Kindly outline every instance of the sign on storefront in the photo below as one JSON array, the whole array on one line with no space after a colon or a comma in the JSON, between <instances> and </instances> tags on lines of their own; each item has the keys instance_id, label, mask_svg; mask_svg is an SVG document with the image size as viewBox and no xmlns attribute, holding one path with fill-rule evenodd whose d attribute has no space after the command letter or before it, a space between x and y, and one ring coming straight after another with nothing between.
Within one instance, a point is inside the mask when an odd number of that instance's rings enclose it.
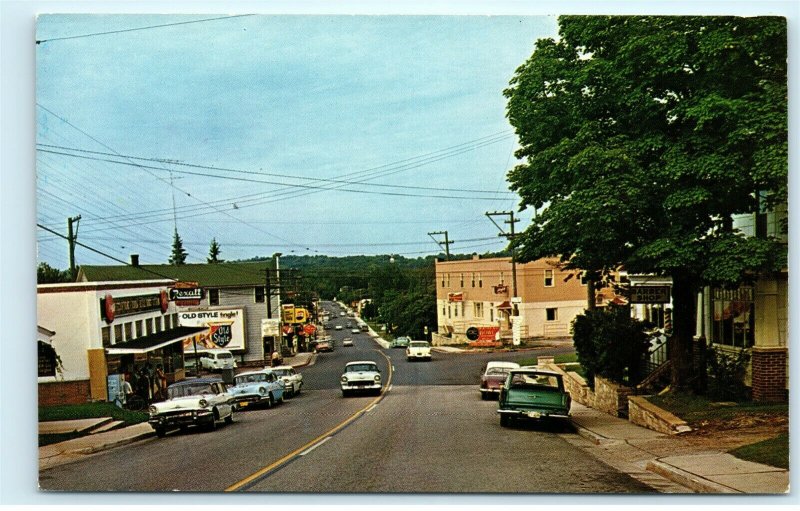
<instances>
[{"instance_id":1,"label":"sign on storefront","mask_svg":"<svg viewBox=\"0 0 800 511\"><path fill-rule=\"evenodd\" d=\"M169 299L174 302L179 306L194 306L199 305L203 297L203 290L195 284L187 283L176 283L175 287L169 288Z\"/></svg>"},{"instance_id":2,"label":"sign on storefront","mask_svg":"<svg viewBox=\"0 0 800 511\"><path fill-rule=\"evenodd\" d=\"M276 337L280 336L280 327L281 319L262 319L261 324L261 332L262 337Z\"/></svg>"},{"instance_id":3,"label":"sign on storefront","mask_svg":"<svg viewBox=\"0 0 800 511\"><path fill-rule=\"evenodd\" d=\"M457 293L448 293L448 301L451 302L462 302L463 300L463 293L459 292Z\"/></svg>"},{"instance_id":4,"label":"sign on storefront","mask_svg":"<svg viewBox=\"0 0 800 511\"><path fill-rule=\"evenodd\" d=\"M635 286L630 288L630 303L638 303L642 304L651 303L670 303L671 287L669 286Z\"/></svg>"},{"instance_id":5,"label":"sign on storefront","mask_svg":"<svg viewBox=\"0 0 800 511\"><path fill-rule=\"evenodd\" d=\"M184 352L193 352L196 343L198 352L216 349L245 350L245 318L243 309L224 309L222 310L208 310L183 312L179 313L179 325L184 326L207 327L207 329L183 341Z\"/></svg>"}]
</instances>

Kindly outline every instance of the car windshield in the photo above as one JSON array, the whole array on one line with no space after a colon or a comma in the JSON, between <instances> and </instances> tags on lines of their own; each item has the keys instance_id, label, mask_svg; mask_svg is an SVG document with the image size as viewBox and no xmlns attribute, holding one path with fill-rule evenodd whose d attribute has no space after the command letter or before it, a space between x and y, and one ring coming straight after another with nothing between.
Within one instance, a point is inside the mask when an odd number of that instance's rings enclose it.
<instances>
[{"instance_id":1,"label":"car windshield","mask_svg":"<svg viewBox=\"0 0 800 511\"><path fill-rule=\"evenodd\" d=\"M559 388L559 381L557 376L553 375L529 373L516 373L511 376L511 388L542 387L542 386L546 387Z\"/></svg>"},{"instance_id":2,"label":"car windshield","mask_svg":"<svg viewBox=\"0 0 800 511\"><path fill-rule=\"evenodd\" d=\"M276 375L281 376L290 376L291 374L290 370L286 369L273 369L273 371Z\"/></svg>"},{"instance_id":3,"label":"car windshield","mask_svg":"<svg viewBox=\"0 0 800 511\"><path fill-rule=\"evenodd\" d=\"M411 342L410 345L412 347L420 347L422 348L427 347L429 346L427 342L426 342L414 341L416 342Z\"/></svg>"},{"instance_id":4,"label":"car windshield","mask_svg":"<svg viewBox=\"0 0 800 511\"><path fill-rule=\"evenodd\" d=\"M493 368L489 368L486 372L486 375L502 375L504 376L508 374L510 370L510 368L498 367L491 367Z\"/></svg>"},{"instance_id":5,"label":"car windshield","mask_svg":"<svg viewBox=\"0 0 800 511\"><path fill-rule=\"evenodd\" d=\"M169 398L173 398L207 394L212 394L213 392L210 384L206 383L199 383L197 384L185 384L173 386L168 388Z\"/></svg>"},{"instance_id":6,"label":"car windshield","mask_svg":"<svg viewBox=\"0 0 800 511\"><path fill-rule=\"evenodd\" d=\"M373 364L355 364L353 365L348 365L345 372L375 371L377 371L377 366Z\"/></svg>"},{"instance_id":7,"label":"car windshield","mask_svg":"<svg viewBox=\"0 0 800 511\"><path fill-rule=\"evenodd\" d=\"M257 374L241 375L236 377L235 380L237 385L242 384L261 382L265 382L268 381L267 374L265 373L259 373Z\"/></svg>"}]
</instances>

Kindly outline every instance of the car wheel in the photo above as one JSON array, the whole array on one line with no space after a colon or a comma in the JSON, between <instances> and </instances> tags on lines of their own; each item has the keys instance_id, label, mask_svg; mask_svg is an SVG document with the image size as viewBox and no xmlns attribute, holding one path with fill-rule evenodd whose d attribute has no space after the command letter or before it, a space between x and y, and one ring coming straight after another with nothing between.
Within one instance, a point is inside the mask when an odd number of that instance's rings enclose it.
<instances>
[{"instance_id":1,"label":"car wheel","mask_svg":"<svg viewBox=\"0 0 800 511\"><path fill-rule=\"evenodd\" d=\"M504 414L500 416L500 423L502 427L509 427L511 422L511 417L507 415Z\"/></svg>"},{"instance_id":2,"label":"car wheel","mask_svg":"<svg viewBox=\"0 0 800 511\"><path fill-rule=\"evenodd\" d=\"M224 419L226 424L231 424L234 422L233 419L233 413L231 410L231 413Z\"/></svg>"},{"instance_id":3,"label":"car wheel","mask_svg":"<svg viewBox=\"0 0 800 511\"><path fill-rule=\"evenodd\" d=\"M346 390L342 390L342 397L348 397L349 395L349 391Z\"/></svg>"},{"instance_id":4,"label":"car wheel","mask_svg":"<svg viewBox=\"0 0 800 511\"><path fill-rule=\"evenodd\" d=\"M205 430L210 432L216 430L217 426L216 421L216 415L212 415L212 416L205 426Z\"/></svg>"},{"instance_id":5,"label":"car wheel","mask_svg":"<svg viewBox=\"0 0 800 511\"><path fill-rule=\"evenodd\" d=\"M285 394L282 393L280 398L276 401L278 405L284 403L285 398Z\"/></svg>"},{"instance_id":6,"label":"car wheel","mask_svg":"<svg viewBox=\"0 0 800 511\"><path fill-rule=\"evenodd\" d=\"M488 396L486 392L481 392L481 399L483 400L487 400L488 398Z\"/></svg>"},{"instance_id":7,"label":"car wheel","mask_svg":"<svg viewBox=\"0 0 800 511\"><path fill-rule=\"evenodd\" d=\"M155 434L156 432L157 437L162 438L166 435L166 429L161 427L155 429Z\"/></svg>"},{"instance_id":8,"label":"car wheel","mask_svg":"<svg viewBox=\"0 0 800 511\"><path fill-rule=\"evenodd\" d=\"M271 408L273 407L275 403L274 398L272 393L269 393L266 405L267 408Z\"/></svg>"}]
</instances>

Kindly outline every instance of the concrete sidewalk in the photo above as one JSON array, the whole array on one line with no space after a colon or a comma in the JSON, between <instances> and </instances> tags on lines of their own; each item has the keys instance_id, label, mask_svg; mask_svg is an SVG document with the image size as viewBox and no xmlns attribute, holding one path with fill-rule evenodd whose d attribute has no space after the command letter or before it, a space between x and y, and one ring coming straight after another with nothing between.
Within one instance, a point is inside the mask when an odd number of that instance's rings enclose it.
<instances>
[{"instance_id":1,"label":"concrete sidewalk","mask_svg":"<svg viewBox=\"0 0 800 511\"><path fill-rule=\"evenodd\" d=\"M680 488L665 485L662 489L652 475L656 474L674 483L697 493L716 493L781 494L789 492L789 474L787 470L742 460L723 452L712 450L703 450L691 445L678 436L659 433L633 424L626 420L606 414L573 402L572 409L572 421L581 436L589 440L596 447L589 449L596 457L614 467L666 493L680 492Z\"/></svg>"}]
</instances>

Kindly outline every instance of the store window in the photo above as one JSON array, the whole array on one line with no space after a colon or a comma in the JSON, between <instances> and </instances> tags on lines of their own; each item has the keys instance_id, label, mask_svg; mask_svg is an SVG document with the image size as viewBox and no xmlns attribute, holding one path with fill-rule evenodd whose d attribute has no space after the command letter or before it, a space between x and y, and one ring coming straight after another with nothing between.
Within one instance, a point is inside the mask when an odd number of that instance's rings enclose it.
<instances>
[{"instance_id":1,"label":"store window","mask_svg":"<svg viewBox=\"0 0 800 511\"><path fill-rule=\"evenodd\" d=\"M129 322L124 324L125 336L126 340L132 340L133 338L133 323Z\"/></svg>"},{"instance_id":2,"label":"store window","mask_svg":"<svg viewBox=\"0 0 800 511\"><path fill-rule=\"evenodd\" d=\"M263 287L256 287L255 290L255 303L264 303L265 301L265 288Z\"/></svg>"},{"instance_id":3,"label":"store window","mask_svg":"<svg viewBox=\"0 0 800 511\"><path fill-rule=\"evenodd\" d=\"M146 329L147 335L150 335L154 333L153 325L153 321L151 317L146 320Z\"/></svg>"},{"instance_id":4,"label":"store window","mask_svg":"<svg viewBox=\"0 0 800 511\"><path fill-rule=\"evenodd\" d=\"M155 332L157 333L162 331L162 322L161 317L156 317L155 319L154 317L155 328Z\"/></svg>"},{"instance_id":5,"label":"store window","mask_svg":"<svg viewBox=\"0 0 800 511\"><path fill-rule=\"evenodd\" d=\"M481 302L475 302L474 305L474 316L478 318L482 318L483 316L483 303Z\"/></svg>"},{"instance_id":6,"label":"store window","mask_svg":"<svg viewBox=\"0 0 800 511\"><path fill-rule=\"evenodd\" d=\"M112 343L111 342L111 334L110 327L102 327L101 330L101 335L102 343L103 347L110 347Z\"/></svg>"},{"instance_id":7,"label":"store window","mask_svg":"<svg viewBox=\"0 0 800 511\"><path fill-rule=\"evenodd\" d=\"M444 304L442 310L442 314L444 317L447 313L446 307Z\"/></svg>"},{"instance_id":8,"label":"store window","mask_svg":"<svg viewBox=\"0 0 800 511\"><path fill-rule=\"evenodd\" d=\"M56 366L57 362L56 353L52 346L42 341L38 341L38 377L55 376L56 374Z\"/></svg>"},{"instance_id":9,"label":"store window","mask_svg":"<svg viewBox=\"0 0 800 511\"><path fill-rule=\"evenodd\" d=\"M457 317L458 317L458 304L454 305L454 316Z\"/></svg>"},{"instance_id":10,"label":"store window","mask_svg":"<svg viewBox=\"0 0 800 511\"><path fill-rule=\"evenodd\" d=\"M219 289L209 289L208 292L209 300L209 304L213 306L214 305L219 305Z\"/></svg>"},{"instance_id":11,"label":"store window","mask_svg":"<svg viewBox=\"0 0 800 511\"><path fill-rule=\"evenodd\" d=\"M122 324L118 324L114 326L114 338L113 343L116 344L124 342L123 332L123 328Z\"/></svg>"},{"instance_id":12,"label":"store window","mask_svg":"<svg viewBox=\"0 0 800 511\"><path fill-rule=\"evenodd\" d=\"M555 308L546 308L546 320L549 321L556 321L557 319L557 309Z\"/></svg>"},{"instance_id":13,"label":"store window","mask_svg":"<svg viewBox=\"0 0 800 511\"><path fill-rule=\"evenodd\" d=\"M170 315L166 315L165 317L164 315L164 330L166 331L171 329L172 328L171 323L171 319L172 319Z\"/></svg>"},{"instance_id":14,"label":"store window","mask_svg":"<svg viewBox=\"0 0 800 511\"><path fill-rule=\"evenodd\" d=\"M452 317L452 310L450 305L448 305L447 308L447 317L450 318Z\"/></svg>"},{"instance_id":15,"label":"store window","mask_svg":"<svg viewBox=\"0 0 800 511\"><path fill-rule=\"evenodd\" d=\"M748 285L733 290L717 289L712 290L712 308L713 312L712 333L712 339L714 343L739 348L748 348L754 346L754 326L755 322L754 299L754 289Z\"/></svg>"},{"instance_id":16,"label":"store window","mask_svg":"<svg viewBox=\"0 0 800 511\"><path fill-rule=\"evenodd\" d=\"M136 338L144 336L143 331L143 324L142 320L138 320L135 322L136 334Z\"/></svg>"},{"instance_id":17,"label":"store window","mask_svg":"<svg viewBox=\"0 0 800 511\"><path fill-rule=\"evenodd\" d=\"M545 270L544 275L544 286L547 287L553 287L554 285L553 270Z\"/></svg>"},{"instance_id":18,"label":"store window","mask_svg":"<svg viewBox=\"0 0 800 511\"><path fill-rule=\"evenodd\" d=\"M490 322L494 322L494 308L490 308L489 310L490 316L489 318Z\"/></svg>"},{"instance_id":19,"label":"store window","mask_svg":"<svg viewBox=\"0 0 800 511\"><path fill-rule=\"evenodd\" d=\"M179 318L177 313L174 313L172 316L172 322L173 328L177 328L179 325Z\"/></svg>"}]
</instances>

